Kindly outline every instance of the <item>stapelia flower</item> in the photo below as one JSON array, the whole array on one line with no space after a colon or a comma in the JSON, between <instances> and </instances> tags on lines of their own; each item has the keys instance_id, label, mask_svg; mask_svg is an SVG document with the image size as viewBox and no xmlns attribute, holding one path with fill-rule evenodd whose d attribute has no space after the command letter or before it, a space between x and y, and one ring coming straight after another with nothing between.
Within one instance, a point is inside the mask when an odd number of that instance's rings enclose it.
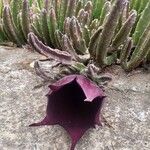
<instances>
[{"instance_id":1,"label":"stapelia flower","mask_svg":"<svg viewBox=\"0 0 150 150\"><path fill-rule=\"evenodd\" d=\"M75 145L85 132L87 130L92 127L95 127L95 124L101 125L100 119L99 116L102 104L105 97L105 96L102 90L96 85L91 81L84 76L80 75L70 75L61 79L55 83L49 86L50 90L50 91L47 95L48 99L48 103L47 107L46 116L41 122L33 124L29 126L51 125L58 124L64 128L68 133L71 136L72 142L71 150L74 150Z\"/></svg>"}]
</instances>

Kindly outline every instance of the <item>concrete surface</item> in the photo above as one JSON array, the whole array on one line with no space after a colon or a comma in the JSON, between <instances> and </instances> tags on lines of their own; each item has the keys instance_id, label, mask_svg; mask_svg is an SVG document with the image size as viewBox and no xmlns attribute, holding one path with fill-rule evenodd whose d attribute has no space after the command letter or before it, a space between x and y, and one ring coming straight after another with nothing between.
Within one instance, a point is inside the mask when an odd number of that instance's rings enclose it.
<instances>
[{"instance_id":1,"label":"concrete surface","mask_svg":"<svg viewBox=\"0 0 150 150\"><path fill-rule=\"evenodd\" d=\"M42 80L34 73L34 69L29 66L31 62L37 59L41 59L42 56L24 49L19 49L4 47L0 47L0 150L69 150L70 146L70 139L64 129L58 125L41 127L28 127L29 124L39 121L44 117L46 108L46 99L45 95L48 89L47 86L42 86ZM76 146L76 150L150 150L150 74L142 71L143 70L138 70L129 74L125 74L120 67L116 66L108 69L108 72L112 72L113 80L106 88L107 97L102 113L105 121L103 121L103 127L95 127L97 128L88 130Z\"/></svg>"}]
</instances>

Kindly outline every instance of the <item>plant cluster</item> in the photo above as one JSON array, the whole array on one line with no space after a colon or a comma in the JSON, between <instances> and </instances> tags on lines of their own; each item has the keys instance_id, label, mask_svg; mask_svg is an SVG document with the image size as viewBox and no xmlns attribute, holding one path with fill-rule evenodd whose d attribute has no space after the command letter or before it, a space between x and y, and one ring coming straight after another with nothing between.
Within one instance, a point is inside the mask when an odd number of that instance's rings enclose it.
<instances>
[{"instance_id":1,"label":"plant cluster","mask_svg":"<svg viewBox=\"0 0 150 150\"><path fill-rule=\"evenodd\" d=\"M102 68L109 65L119 63L125 70L129 71L137 67L143 62L150 63L150 1L148 0L143 1L139 0L131 0L130 2L127 0L58 0L11 0L4 3L2 0L0 0L0 42L5 41L11 41L18 46L21 46L28 43L37 51L49 58L54 58L62 63L69 64L73 61L77 70L81 70L78 66L89 66L93 64L99 68Z\"/></svg>"}]
</instances>

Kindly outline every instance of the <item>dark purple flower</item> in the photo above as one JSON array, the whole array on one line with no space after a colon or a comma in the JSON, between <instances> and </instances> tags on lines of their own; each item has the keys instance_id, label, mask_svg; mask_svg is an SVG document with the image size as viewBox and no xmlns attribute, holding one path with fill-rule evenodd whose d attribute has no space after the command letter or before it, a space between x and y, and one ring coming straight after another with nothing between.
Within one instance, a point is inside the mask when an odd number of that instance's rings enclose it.
<instances>
[{"instance_id":1,"label":"dark purple flower","mask_svg":"<svg viewBox=\"0 0 150 150\"><path fill-rule=\"evenodd\" d=\"M72 142L71 150L73 150L76 144L85 132L87 130L92 127L95 127L95 124L101 125L100 119L99 116L103 100L105 96L102 90L96 85L91 81L84 76L80 75L70 75L61 79L55 83L49 86L50 90L50 91L47 95L48 99L48 103L47 107L46 116L41 122L33 124L30 126L49 125L60 124L68 133L71 136Z\"/></svg>"}]
</instances>

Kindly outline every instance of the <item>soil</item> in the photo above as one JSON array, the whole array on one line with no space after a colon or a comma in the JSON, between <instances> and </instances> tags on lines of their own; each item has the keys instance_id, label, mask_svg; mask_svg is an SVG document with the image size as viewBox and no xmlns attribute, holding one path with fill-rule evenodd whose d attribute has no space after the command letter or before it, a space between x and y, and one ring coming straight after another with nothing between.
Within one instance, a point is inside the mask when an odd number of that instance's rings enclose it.
<instances>
[{"instance_id":1,"label":"soil","mask_svg":"<svg viewBox=\"0 0 150 150\"><path fill-rule=\"evenodd\" d=\"M30 124L38 121L44 118L47 100L45 96L48 91L47 84L43 84L43 80L35 74L34 68L32 68L32 63L36 60L41 59L45 59L44 57L36 53L26 49L21 49L10 47L1 47L0 48L0 149L3 150L69 150L71 142L69 137L63 128L57 125L53 126L35 127L29 127ZM107 95L102 112L103 119L102 120L102 126L96 126L96 128L88 130L78 143L75 150L150 150L150 78L150 74L142 69L138 69L129 73L125 73L120 66L111 66L104 72L111 74L113 80L104 88ZM52 76L56 72L54 71L50 70Z\"/></svg>"}]
</instances>

